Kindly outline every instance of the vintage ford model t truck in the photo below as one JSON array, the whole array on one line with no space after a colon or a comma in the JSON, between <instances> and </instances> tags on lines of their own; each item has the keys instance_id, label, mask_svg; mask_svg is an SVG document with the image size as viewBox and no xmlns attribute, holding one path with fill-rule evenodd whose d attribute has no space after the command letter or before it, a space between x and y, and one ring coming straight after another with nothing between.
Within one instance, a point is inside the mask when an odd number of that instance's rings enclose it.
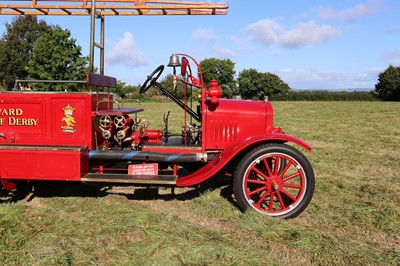
<instances>
[{"instance_id":1,"label":"vintage ford model t truck","mask_svg":"<svg viewBox=\"0 0 400 266\"><path fill-rule=\"evenodd\" d=\"M140 119L141 108L123 108L114 101L111 93L101 91L117 85L115 78L93 74L87 74L87 84L96 88L93 92L70 93L66 92L41 92L19 91L0 93L0 179L6 189L13 189L17 181L48 180L134 184L192 186L203 182L223 169L233 175L233 187L236 200L242 210L252 208L262 213L285 218L296 216L305 209L312 197L314 186L314 174L309 162L298 150L285 143L294 143L307 150L311 148L304 142L286 134L273 124L273 109L269 100L241 100L223 99L217 81L212 81L208 90L204 86L200 69L198 79L190 71L189 56L183 54L181 67L177 55L173 55L173 64L182 69L176 78L187 86L193 87L199 91L199 102L195 111L156 81L164 70L163 64L149 75L141 88L142 94L152 87L159 89L179 105L187 115L182 123L183 129L181 134L172 134L168 130L168 115L164 116L166 126L162 129L149 129L147 123ZM190 125L189 116L195 121Z\"/></svg>"},{"instance_id":2,"label":"vintage ford model t truck","mask_svg":"<svg viewBox=\"0 0 400 266\"><path fill-rule=\"evenodd\" d=\"M182 108L185 115L182 124L183 132L169 132L169 112L164 117L165 127L152 130L141 117L143 111L152 112L139 107L125 107L116 102L110 88L118 86L115 78L90 72L86 78L87 91L80 92L0 91L0 178L2 186L8 190L13 190L19 182L30 182L41 180L80 182L96 182L121 185L176 186L180 187L196 185L223 171L232 176L234 196L241 210L253 209L265 215L283 218L290 218L299 215L309 204L314 192L314 174L310 163L300 151L289 144L293 144L310 151L310 146L301 140L287 134L273 124L274 112L269 100L235 100L223 98L218 82L214 80L204 85L202 72L199 65L191 56L183 54L172 54L169 65L174 68L174 76L177 82L182 82L185 89L190 89L199 94L197 105L194 109L187 103L187 99L180 100L171 92L171 88L165 88L158 81L164 69L162 64L147 77L139 92L144 93L150 89L158 89Z\"/></svg>"}]
</instances>

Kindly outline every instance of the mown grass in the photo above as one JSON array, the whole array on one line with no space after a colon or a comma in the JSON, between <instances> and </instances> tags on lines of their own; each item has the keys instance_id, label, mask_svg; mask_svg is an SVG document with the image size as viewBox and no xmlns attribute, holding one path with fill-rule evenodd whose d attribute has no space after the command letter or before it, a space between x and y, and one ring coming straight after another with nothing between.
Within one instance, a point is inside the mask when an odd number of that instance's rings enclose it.
<instances>
[{"instance_id":1,"label":"mown grass","mask_svg":"<svg viewBox=\"0 0 400 266\"><path fill-rule=\"evenodd\" d=\"M275 122L290 134L305 140L311 144L313 151L305 153L312 163L316 176L316 191L311 204L301 216L287 221L267 218L251 212L243 214L235 206L229 179L217 175L210 182L195 188L177 188L172 196L169 189L148 189L137 187L101 187L89 185L58 183L41 183L34 186L33 190L27 185L9 194L2 192L0 199L0 265L287 265L400 265L400 259L400 164L400 103L364 102L275 102ZM163 127L162 117L164 112L171 110L170 121L173 131L179 133L183 112L171 102L143 103L146 112L140 114L148 119L154 129Z\"/></svg>"}]
</instances>

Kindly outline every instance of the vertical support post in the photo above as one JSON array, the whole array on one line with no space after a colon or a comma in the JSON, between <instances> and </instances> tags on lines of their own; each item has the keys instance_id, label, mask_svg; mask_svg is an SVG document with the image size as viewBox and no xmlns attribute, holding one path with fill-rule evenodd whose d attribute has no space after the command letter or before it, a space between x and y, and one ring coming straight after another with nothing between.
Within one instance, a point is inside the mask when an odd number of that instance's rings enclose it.
<instances>
[{"instance_id":1,"label":"vertical support post","mask_svg":"<svg viewBox=\"0 0 400 266\"><path fill-rule=\"evenodd\" d=\"M90 47L89 72L94 72L94 59L95 47L98 47L100 50L100 75L104 75L104 58L105 52L104 54L105 40L105 19L103 15L99 14L97 18L100 18L100 43L96 43L95 39L96 31L96 18L97 14L96 9L96 0L91 0L91 11L90 15L91 15L90 37Z\"/></svg>"},{"instance_id":2,"label":"vertical support post","mask_svg":"<svg viewBox=\"0 0 400 266\"><path fill-rule=\"evenodd\" d=\"M105 39L105 20L103 15L102 14L100 18L101 20L101 25L100 42L100 47L101 45L100 52L100 74L103 75L104 75L104 57Z\"/></svg>"},{"instance_id":3,"label":"vertical support post","mask_svg":"<svg viewBox=\"0 0 400 266\"><path fill-rule=\"evenodd\" d=\"M91 3L91 17L90 36L90 49L89 68L89 72L94 72L94 56L95 38L95 15L96 11L95 8L95 4L96 0L92 0Z\"/></svg>"}]
</instances>

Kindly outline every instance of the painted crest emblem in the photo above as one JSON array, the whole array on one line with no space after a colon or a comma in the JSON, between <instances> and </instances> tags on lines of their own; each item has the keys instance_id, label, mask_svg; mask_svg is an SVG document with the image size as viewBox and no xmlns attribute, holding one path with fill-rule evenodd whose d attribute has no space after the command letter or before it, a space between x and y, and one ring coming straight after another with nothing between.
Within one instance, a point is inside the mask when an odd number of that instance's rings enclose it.
<instances>
[{"instance_id":1,"label":"painted crest emblem","mask_svg":"<svg viewBox=\"0 0 400 266\"><path fill-rule=\"evenodd\" d=\"M62 108L62 109L64 112L64 116L62 119L62 121L66 124L62 126L61 125L61 129L65 132L72 133L76 131L75 127L74 129L76 122L74 116L73 118L73 113L75 109L68 104L66 107Z\"/></svg>"}]
</instances>

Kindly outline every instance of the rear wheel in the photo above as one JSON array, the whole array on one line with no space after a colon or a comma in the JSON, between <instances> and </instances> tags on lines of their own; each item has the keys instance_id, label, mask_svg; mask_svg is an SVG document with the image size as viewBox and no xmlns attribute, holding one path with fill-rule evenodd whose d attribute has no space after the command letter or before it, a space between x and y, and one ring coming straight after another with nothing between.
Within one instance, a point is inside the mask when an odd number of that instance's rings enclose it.
<instances>
[{"instance_id":1,"label":"rear wheel","mask_svg":"<svg viewBox=\"0 0 400 266\"><path fill-rule=\"evenodd\" d=\"M240 162L234 174L234 195L239 206L242 211L253 209L263 214L286 219L295 217L304 211L311 200L314 192L315 180L312 168L306 157L296 149L290 146L283 144L265 144L250 151Z\"/></svg>"}]
</instances>

